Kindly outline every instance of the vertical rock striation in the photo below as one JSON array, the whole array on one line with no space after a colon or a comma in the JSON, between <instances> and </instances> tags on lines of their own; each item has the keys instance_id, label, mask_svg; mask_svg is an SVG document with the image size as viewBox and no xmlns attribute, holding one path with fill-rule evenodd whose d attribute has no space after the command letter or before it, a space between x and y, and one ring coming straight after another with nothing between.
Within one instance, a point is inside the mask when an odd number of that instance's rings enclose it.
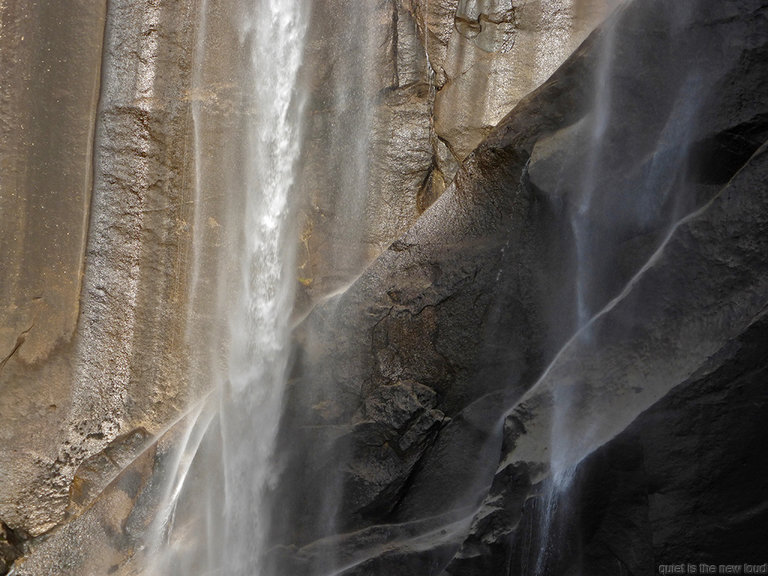
<instances>
[{"instance_id":1,"label":"vertical rock striation","mask_svg":"<svg viewBox=\"0 0 768 576\"><path fill-rule=\"evenodd\" d=\"M211 213L211 205L198 209L195 187L190 106L192 100L191 79L199 7L196 2L171 3L150 0L135 2L0 3L3 78L1 216L3 225L3 307L0 411L1 459L0 518L17 537L18 573L102 574L124 562L143 537L144 520L127 520L145 513L142 507L132 510L154 469L152 443L209 387L203 378L190 376L189 356L202 353L199 337L204 321L188 315L194 214Z\"/></svg>"},{"instance_id":2,"label":"vertical rock striation","mask_svg":"<svg viewBox=\"0 0 768 576\"><path fill-rule=\"evenodd\" d=\"M65 422L76 387L72 362L77 325L92 191L94 142L105 21L106 3L71 1L43 6L4 2L0 4L0 186L0 298L0 461L4 462L0 469L0 517L10 528L36 535L50 528L61 519L69 483L55 472L59 451L67 433Z\"/></svg>"},{"instance_id":3,"label":"vertical rock striation","mask_svg":"<svg viewBox=\"0 0 768 576\"><path fill-rule=\"evenodd\" d=\"M567 57L614 4L613 0L459 2L455 0L378 0L370 5L342 0L324 0L313 4L306 77L312 95L308 104L307 146L301 180L306 204L304 211L304 256L300 271L304 298L301 309L346 285L374 258L407 229L450 184L460 164L509 110L525 95L546 79Z\"/></svg>"}]
</instances>

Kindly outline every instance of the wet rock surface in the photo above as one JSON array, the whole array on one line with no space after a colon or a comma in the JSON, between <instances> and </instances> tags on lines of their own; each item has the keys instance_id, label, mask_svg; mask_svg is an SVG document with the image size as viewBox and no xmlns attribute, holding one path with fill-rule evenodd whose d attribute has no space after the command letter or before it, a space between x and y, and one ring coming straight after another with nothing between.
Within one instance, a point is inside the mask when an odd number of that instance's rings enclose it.
<instances>
[{"instance_id":1,"label":"wet rock surface","mask_svg":"<svg viewBox=\"0 0 768 576\"><path fill-rule=\"evenodd\" d=\"M5 3L0 8L0 62L4 77L0 86L0 168L3 184L0 200L3 233L0 239L2 314L0 325L0 374L15 364L35 365L53 356L72 338L79 311L80 275L82 270L91 192L93 135L100 84L100 68L106 8L104 2L71 1L44 8Z\"/></svg>"},{"instance_id":2,"label":"wet rock surface","mask_svg":"<svg viewBox=\"0 0 768 576\"><path fill-rule=\"evenodd\" d=\"M659 564L737 563L761 565L764 551L761 535L767 520L764 505L766 464L756 448L766 434L757 423L764 417L766 405L759 390L765 378L766 321L764 312L740 336L728 342L700 369L655 405L640 415L628 428L581 462L567 491L559 496L561 529L549 543L556 552L547 554L542 566L550 573L568 573L578 567L591 573L610 574L623 570L633 574L657 574ZM520 519L514 534L505 533L511 548L499 555L495 570L511 570L523 574L533 573L539 551L530 544L538 538L545 523L542 518L547 490L546 481L533 486L525 503L516 509ZM498 529L496 542L500 542L503 529Z\"/></svg>"},{"instance_id":3,"label":"wet rock surface","mask_svg":"<svg viewBox=\"0 0 768 576\"><path fill-rule=\"evenodd\" d=\"M758 448L763 437L766 276L765 142L768 137L766 6L761 0L629 1L532 95L604 14L608 2L380 0L360 10L358 1L315 1L303 80L310 87L305 156L298 180L303 212L300 312L312 311L297 328L295 358L278 454L272 561L289 574L528 574L545 565L548 573L651 574L657 562L761 562L766 469ZM210 387L212 365L224 362L226 343L220 324L232 289L239 203L228 196L242 183L242 90L236 4L124 0L99 4L68 1L53 5L0 3L0 61L19 85L0 84L0 202L3 314L0 330L0 574L14 566L17 574L136 574L145 569L142 547L183 435L174 425ZM549 433L555 420L568 429L566 452L581 461L564 499L557 553L541 556L542 514L555 448ZM577 250L590 254L592 286L583 304L593 314L623 296L574 340L578 323ZM584 243L573 223L589 182L599 225ZM200 482L215 456L196 458L189 483ZM182 499L178 515L195 531L194 503ZM610 78L610 92L594 96L601 79ZM371 155L371 164L351 166L348 159ZM608 119L596 146L600 114Z\"/></svg>"},{"instance_id":4,"label":"wet rock surface","mask_svg":"<svg viewBox=\"0 0 768 576\"><path fill-rule=\"evenodd\" d=\"M278 500L288 516L274 538L299 546L297 557L305 557L320 539L339 531L352 540L369 526L408 523L480 505L464 536L419 552L357 556L371 575L393 572L471 575L535 571L539 550L529 508L550 473L553 451L568 453L572 464L586 458L574 491L591 538L582 557L572 545L545 561L555 574L588 568L611 574L614 565L642 575L677 551L696 557L694 540L675 540L692 519L652 510L653 522L639 521L655 488L633 482L615 492L615 500L599 503L599 450L604 443L619 470L662 465L648 460L649 447L620 457L622 442L609 443L643 413L665 412L664 402L698 386L697 372L729 374L727 350L759 321L768 300L764 254L766 109L765 94L766 7L760 2L697 2L684 7L661 2L635 1L624 6L580 48L550 80L519 104L465 161L452 185L403 237L392 244L346 292L315 309L296 333L299 344L286 424L298 441L291 446L286 435L280 452L287 470ZM406 378L431 388L446 418L415 466L394 508L365 509L362 498L346 499L379 464L351 446L349 423L378 391ZM597 226L583 247L593 263L587 308L599 316L577 336L576 233L573 222L586 187ZM744 536L744 553L757 550L760 491L748 481L752 500L739 505L756 522L729 520ZM724 434L714 454L744 453L752 478L761 476L762 465ZM320 469L331 491L287 509L290 493L307 494ZM689 498L715 501L731 491L725 481ZM345 443L312 441L313 434L344 429ZM313 556L301 573L323 573L331 561ZM609 99L596 100L594 88L608 68ZM698 404L673 415L674 427L694 420ZM608 535L599 525L603 518L633 527ZM596 149L593 134L600 113L608 118ZM694 467L693 457L675 451L676 467ZM377 485L399 483L394 468L377 479ZM722 390L738 390L744 384L723 375ZM353 562L333 566L351 575L361 568ZM563 432L563 446L553 446L552 426ZM292 517L305 530L287 537ZM341 471L324 469L321 463L342 461ZM672 450L676 432L658 441ZM351 429L351 437L367 438L367 432ZM606 61L600 47L613 46ZM723 545L707 555L727 554Z\"/></svg>"},{"instance_id":5,"label":"wet rock surface","mask_svg":"<svg viewBox=\"0 0 768 576\"><path fill-rule=\"evenodd\" d=\"M211 84L219 93L197 93L191 76L197 4L170 5L154 2L67 3L4 3L0 6L3 70L9 73L3 80L2 205L3 242L13 243L2 251L4 304L0 393L0 516L10 530L30 536L15 566L18 574L106 574L115 565L122 565L141 543L145 529L137 527L130 539L131 518L150 511L136 501L141 479L152 474L152 450L135 459L115 453L115 446L140 431L141 443L151 444L210 383L204 376L211 362L189 362L203 327L209 328L213 309L188 316L187 299L211 302L210 284L189 282L202 267L210 272L212 259L223 269L227 258L214 258L229 232L217 189L207 188L205 202L195 195L191 154L191 102L205 100L210 109L226 109L227 91L219 84ZM203 227L209 234L208 260L196 256L191 229ZM22 301L32 294L33 316ZM217 46L228 53L231 47L223 40Z\"/></svg>"},{"instance_id":6,"label":"wet rock surface","mask_svg":"<svg viewBox=\"0 0 768 576\"><path fill-rule=\"evenodd\" d=\"M405 232L452 182L460 164L510 109L525 95L545 80L565 59L615 4L611 0L458 2L454 0L381 0L364 5L346 0L324 0L313 4L308 42L306 82L310 86L306 130L308 145L298 183L308 201L302 209L303 221L299 308L304 308L347 285L396 238Z\"/></svg>"},{"instance_id":7,"label":"wet rock surface","mask_svg":"<svg viewBox=\"0 0 768 576\"><path fill-rule=\"evenodd\" d=\"M32 487L49 477L62 437L61 423L71 401L73 375L70 357L78 317L93 169L92 154L105 18L105 2L71 2L43 7L4 2L0 8L0 67L3 71L0 87L0 300L0 458L0 517L12 528L38 534L51 526L61 512L61 492Z\"/></svg>"},{"instance_id":8,"label":"wet rock surface","mask_svg":"<svg viewBox=\"0 0 768 576\"><path fill-rule=\"evenodd\" d=\"M439 89L435 99L435 129L438 136L448 147L459 162L463 161L490 131L526 94L546 80L549 76L582 41L607 10L618 4L610 1L579 1L553 2L548 0L515 2L470 0L447 2L414 2L427 16L434 40L431 44L430 55ZM454 8L452 27L431 19Z\"/></svg>"},{"instance_id":9,"label":"wet rock surface","mask_svg":"<svg viewBox=\"0 0 768 576\"><path fill-rule=\"evenodd\" d=\"M744 386L739 377L729 381L734 374L731 355L741 347L742 332L747 350L763 346L762 326L766 307L763 251L765 194L759 182L766 167L766 150L762 148L710 205L680 225L651 265L632 283L631 290L565 346L536 386L518 403L508 418L500 463L491 490L450 573L478 574L510 568L508 544L513 534L519 540L528 538L520 513L527 497L526 488L537 483L555 465L560 473L610 440L674 387L698 389L703 379L726 395ZM677 549L673 517L663 517L644 538L634 540L646 574L663 549ZM762 469L736 437L722 436L713 451L727 468L735 451ZM677 402L677 415L668 414L670 427L685 428L711 400L704 394L691 410ZM642 460L645 474L655 474L653 467L661 464L647 445ZM709 432L694 425L687 433L693 441L707 442ZM578 566L578 551L553 543L554 548ZM752 352L744 362L746 372L764 369ZM755 537L745 524L744 547L754 550ZM658 450L676 445L675 435L659 438ZM675 466L699 466L678 451ZM566 573L566 566L554 566L552 573ZM757 399L752 408L761 411L765 404ZM706 554L728 554L723 547ZM708 496L717 500L717 487ZM649 554L651 541L658 546ZM759 499L759 489L749 495ZM563 557L548 561L563 563ZM722 485L725 494L732 488ZM720 268L726 260L727 272Z\"/></svg>"}]
</instances>

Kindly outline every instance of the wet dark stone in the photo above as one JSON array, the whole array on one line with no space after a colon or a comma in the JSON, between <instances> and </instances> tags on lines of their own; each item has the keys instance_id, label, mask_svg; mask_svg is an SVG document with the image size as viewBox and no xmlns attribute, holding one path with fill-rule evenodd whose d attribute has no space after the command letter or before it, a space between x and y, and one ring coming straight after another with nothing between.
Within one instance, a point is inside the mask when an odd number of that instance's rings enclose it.
<instances>
[{"instance_id":1,"label":"wet dark stone","mask_svg":"<svg viewBox=\"0 0 768 576\"><path fill-rule=\"evenodd\" d=\"M301 574L316 574L313 551L323 537L348 538L346 546L366 547L361 535L372 528L419 521L488 503L461 536L405 554L370 550L369 558L341 573L485 576L534 573L543 536L535 518L545 485L536 466L496 469L515 445L502 430L504 416L534 384L577 325L575 216L591 162L596 162L591 224L582 255L594 280L586 306L594 314L625 288L684 215L707 205L754 157L767 138L768 4L751 0L700 0L683 4L657 0L636 0L623 6L541 87L521 102L465 161L452 187L344 293L314 310L297 331L297 357L279 451L285 472L278 493L282 511L272 536L286 556L303 565ZM764 494L765 463L758 461L752 439L765 436L757 427L765 404L757 383L765 376L758 353L765 339L750 330L725 343L706 373L667 385L673 390L645 411L625 432L594 452L582 463L570 488L558 552L545 559L548 574L651 574L657 562L749 562L755 555L766 520L759 502ZM747 326L754 318L730 318L730 307L765 298L763 258L755 258L753 268L728 271L730 233L759 235L764 208L759 189L751 199L743 188L739 199L760 217L725 227L727 207L711 216L719 232L709 234L707 221L686 231L674 249L719 263L709 270L671 263L654 273L670 280L633 297L635 315L677 314L666 289L689 286L693 299L709 274L729 274L750 280L746 295L724 282L718 322ZM393 396L393 384L415 381L435 391L435 408L447 417L418 436L424 449L413 462L394 449L381 453L387 437L410 421L412 398ZM611 60L609 121L597 152L590 157L590 125L601 47L615 28ZM752 163L743 187L767 179L763 157ZM375 475L377 481L345 483L334 468ZM674 347L675 334L647 334L650 340L668 339ZM630 323L629 317L606 323L605 331ZM321 494L312 491L320 478L332 487ZM624 353L643 362L643 345ZM715 340L721 327L712 325L709 332ZM733 250L749 249L733 241Z\"/></svg>"}]
</instances>

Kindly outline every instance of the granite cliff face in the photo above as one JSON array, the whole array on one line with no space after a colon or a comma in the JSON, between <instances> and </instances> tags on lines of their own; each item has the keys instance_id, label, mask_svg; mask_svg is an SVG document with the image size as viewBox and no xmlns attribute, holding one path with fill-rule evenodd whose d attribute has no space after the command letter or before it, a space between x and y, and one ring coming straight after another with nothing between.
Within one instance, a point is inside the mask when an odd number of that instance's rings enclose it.
<instances>
[{"instance_id":1,"label":"granite cliff face","mask_svg":"<svg viewBox=\"0 0 768 576\"><path fill-rule=\"evenodd\" d=\"M300 308L350 283L368 263L407 230L452 181L462 161L521 98L545 80L580 43L615 2L611 0L580 0L540 1L378 0L364 5L350 0L323 0L312 4L306 61L306 80L310 99L305 130L306 146L300 186L305 203L303 217Z\"/></svg>"},{"instance_id":2,"label":"granite cliff face","mask_svg":"<svg viewBox=\"0 0 768 576\"><path fill-rule=\"evenodd\" d=\"M766 6L759 2L696 2L689 5L636 1L623 6L540 88L523 100L466 159L453 183L440 199L343 294L315 310L298 330L300 346L281 456L287 461L278 503L300 496L275 539L298 546L274 554L287 572L363 574L653 573L658 563L760 561L765 466L739 433L717 435L744 410L755 417L766 407L759 394L747 401L764 368L756 350L764 349L763 318L766 306L764 172L766 129ZM587 183L592 227L584 241L578 219ZM577 294L578 266L590 261L587 295ZM550 471L572 478L565 486L551 486ZM739 481L727 467L737 462L747 471ZM580 324L580 306L592 311L588 323ZM333 488L318 499L317 481ZM731 508L721 501L739 493ZM398 415L381 417L394 404Z\"/></svg>"},{"instance_id":3,"label":"granite cliff face","mask_svg":"<svg viewBox=\"0 0 768 576\"><path fill-rule=\"evenodd\" d=\"M192 108L205 97L211 115L219 114L218 131L238 125L234 113L221 114L227 94L210 78L209 90L223 93L220 99L195 87L196 31L200 8L191 3L78 1L54 3L3 3L0 7L3 72L2 142L3 310L3 357L0 378L1 482L0 517L13 549L2 547L6 565L21 554L16 573L102 574L131 555L147 521L133 504L150 481L158 439L186 412L188 404L208 390L209 351L199 343L217 314L212 290L219 270L226 266L226 214L238 207L220 201L219 188L206 188L204 197L195 195L204 183L194 181ZM222 163L219 146L198 142L209 161ZM208 58L233 48L223 40L210 47ZM206 256L191 257L199 243L206 244ZM227 19L213 10L209 20Z\"/></svg>"},{"instance_id":4,"label":"granite cliff face","mask_svg":"<svg viewBox=\"0 0 768 576\"><path fill-rule=\"evenodd\" d=\"M768 4L759 0L629 1L581 43L614 3L602 1L397 0L313 2L301 80L310 95L305 107L304 150L295 188L301 199L294 361L275 461L270 566L278 574L652 574L661 563L763 563L767 467L761 454L768 291L768 209L765 193L768 128ZM0 3L0 208L3 305L0 344L0 574L150 574L153 515L201 416L215 371L227 358L226 312L233 296L245 169L242 149L247 65L239 35L240 2L125 0L91 2L71 1L43 4ZM203 449L190 464L190 485L218 461ZM179 519L196 519L192 492L178 509ZM189 550L188 571L197 570L198 550Z\"/></svg>"}]
</instances>

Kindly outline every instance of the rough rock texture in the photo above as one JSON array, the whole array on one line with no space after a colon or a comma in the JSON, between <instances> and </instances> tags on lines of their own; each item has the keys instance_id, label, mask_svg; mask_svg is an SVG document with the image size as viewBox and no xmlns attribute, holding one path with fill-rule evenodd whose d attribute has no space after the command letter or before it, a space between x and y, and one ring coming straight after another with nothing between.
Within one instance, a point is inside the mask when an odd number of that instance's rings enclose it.
<instances>
[{"instance_id":1,"label":"rough rock texture","mask_svg":"<svg viewBox=\"0 0 768 576\"><path fill-rule=\"evenodd\" d=\"M48 477L66 432L63 423L71 403L72 381L71 350L78 314L92 179L92 154L104 30L105 2L61 2L44 9L29 9L25 4L0 3L0 156L0 324L0 482L0 519L12 528L37 534L49 528L58 516L50 499L57 497L33 486Z\"/></svg>"},{"instance_id":2,"label":"rough rock texture","mask_svg":"<svg viewBox=\"0 0 768 576\"><path fill-rule=\"evenodd\" d=\"M451 573L483 574L490 570L507 570L509 537L520 518L527 487L537 482L550 466L562 473L625 429L640 412L654 404L675 386L698 389L707 378L711 386L722 386L724 393L743 384L710 376L716 372L731 374L728 364L743 332L757 332L757 342L745 335L745 345L760 345L764 337L757 326L763 326L768 285L765 275L766 196L762 180L768 165L768 149L762 147L711 203L679 224L663 247L617 300L563 348L545 374L517 405L505 424L505 445L493 485ZM637 553L645 568L636 573L651 573L654 554L643 553L641 546L676 549L681 544L670 540L679 529L669 517L656 523L646 538L636 538L627 554ZM755 552L761 537L747 529L741 535L742 546ZM682 407L670 422L683 428L696 419ZM658 474L656 456L642 456L645 474ZM712 450L721 457L735 450L729 438ZM765 366L752 360L743 370L765 370ZM674 441L661 437L659 448L674 448ZM753 408L760 412L766 409L760 396ZM766 521L758 506L754 522ZM737 445L740 454L747 456L750 449ZM634 574L633 564L620 558ZM495 545L505 549L501 552L492 551ZM735 553L719 547L718 553ZM694 549L690 552L693 558L701 554ZM732 455L722 460L724 467ZM765 467L760 463L756 475ZM750 496L760 500L759 492Z\"/></svg>"},{"instance_id":3,"label":"rough rock texture","mask_svg":"<svg viewBox=\"0 0 768 576\"><path fill-rule=\"evenodd\" d=\"M216 272L230 263L217 252L228 240L226 212L238 206L218 201L221 183L213 170L206 182L194 178L193 125L207 111L224 108L230 126L238 121L219 98L222 85L211 82L207 93L200 95L192 70L196 52L198 9L196 2L73 2L0 4L2 77L2 175L0 186L3 262L0 379L0 518L3 523L2 562L23 553L16 566L18 574L102 574L129 557L145 531L130 526L131 499L152 471L154 449L144 452L209 386L212 347L200 347L202 333L212 334L210 318L218 316L213 295L219 288ZM216 143L197 141L213 164L221 159L220 135L212 131ZM141 446L135 458L116 447L137 437ZM210 10L211 27L230 18ZM205 312L190 313L189 304L206 302ZM224 39L210 49L231 52ZM217 66L216 74L229 74L225 67Z\"/></svg>"},{"instance_id":4,"label":"rough rock texture","mask_svg":"<svg viewBox=\"0 0 768 576\"><path fill-rule=\"evenodd\" d=\"M411 0L410 4L426 34L426 45L436 88L434 118L435 135L446 145L455 161L462 162L508 111L527 94L545 80L583 40L608 9L619 4L610 0Z\"/></svg>"},{"instance_id":5,"label":"rough rock texture","mask_svg":"<svg viewBox=\"0 0 768 576\"><path fill-rule=\"evenodd\" d=\"M349 0L313 1L304 81L310 85L306 127L307 148L299 185L307 202L303 209L303 252L299 278L303 288L300 309L350 283L372 259L403 233L451 183L461 162L515 104L553 72L615 3L610 0L538 1L377 0L366 4Z\"/></svg>"},{"instance_id":6,"label":"rough rock texture","mask_svg":"<svg viewBox=\"0 0 768 576\"><path fill-rule=\"evenodd\" d=\"M86 460L79 468L72 482L70 503L64 521L43 536L26 543L25 555L15 566L16 574L24 575L51 574L127 574L134 573L129 564L137 547L142 546L153 518L145 514L148 508L141 500L154 490L151 485L161 479L155 476L157 447L148 438L146 431L138 430L119 437L109 444L106 449Z\"/></svg>"},{"instance_id":7,"label":"rough rock texture","mask_svg":"<svg viewBox=\"0 0 768 576\"><path fill-rule=\"evenodd\" d=\"M0 242L3 275L0 286L3 304L0 328L0 359L2 367L20 361L28 365L47 359L72 339L79 311L78 306L91 188L93 135L98 97L102 41L104 31L105 3L81 1L34 10L7 3L0 4L0 36L3 77L1 87L0 148L2 236Z\"/></svg>"},{"instance_id":8,"label":"rough rock texture","mask_svg":"<svg viewBox=\"0 0 768 576\"><path fill-rule=\"evenodd\" d=\"M765 528L765 465L757 448L764 414L766 267L765 142L768 137L766 3L760 0L633 1L626 4L533 95L522 97L550 75L612 3L593 1L318 0L312 3L312 23L302 80L308 87L306 150L299 180L303 216L302 311L356 278L366 263L385 250L347 290L314 309L296 331L296 354L278 461L284 476L274 489L273 565L287 574L401 574L614 573L647 574L663 561L760 562ZM194 444L214 419L198 403L226 362L226 334L221 325L233 288L242 181L246 60L240 38L240 2L134 0L15 3L0 0L0 256L2 260L0 346L0 571L21 574L140 574L155 551L140 547L165 535L154 514L179 470L195 485L216 460ZM179 517L195 518L193 496L179 502ZM574 337L583 308L591 315L606 310ZM562 499L547 478L565 475ZM198 551L190 551L184 569L198 569ZM595 217L588 229L579 218L585 211ZM546 538L561 544L541 554ZM545 512L560 501L560 515Z\"/></svg>"},{"instance_id":9,"label":"rough rock texture","mask_svg":"<svg viewBox=\"0 0 768 576\"><path fill-rule=\"evenodd\" d=\"M687 380L635 420L626 430L592 454L581 464L565 497L560 500L562 527L554 542L559 553L547 555L544 563L549 573L569 573L579 565L582 571L594 574L630 573L635 574L656 574L660 564L764 564L764 529L768 522L765 506L766 464L758 447L766 440L762 425L767 408L762 388L765 382L766 318L763 312L740 336L730 341ZM529 537L519 527L506 565L514 572L527 575L537 559ZM547 490L542 482L524 504L520 525L537 539L541 524L541 493Z\"/></svg>"},{"instance_id":10,"label":"rough rock texture","mask_svg":"<svg viewBox=\"0 0 768 576\"><path fill-rule=\"evenodd\" d=\"M23 554L24 550L24 546L25 534L13 530L3 523L0 523L0 573L6 574L17 558Z\"/></svg>"},{"instance_id":11,"label":"rough rock texture","mask_svg":"<svg viewBox=\"0 0 768 576\"><path fill-rule=\"evenodd\" d=\"M275 549L275 561L287 572L297 574L480 574L544 573L653 573L658 562L694 562L698 556L722 563L754 560L765 525L763 466L741 434L719 436L706 471L743 458L746 491L730 513L721 502L733 489L724 478L701 488L678 488L680 500L666 509L662 489L678 486L673 470L696 467L696 456L676 448L676 434L686 433L692 445L703 446L715 439L687 425L698 420L701 406L719 407L708 391L717 386L725 396L744 394L757 414L765 407L756 385L763 367L756 351L743 362L747 381L734 374L734 348L762 349L761 321L768 303L765 187L768 129L766 4L754 1L672 3L640 0L625 5L541 87L518 105L467 159L449 190L347 290L312 312L297 332L298 350L281 453L286 472L276 495L285 521L275 526L275 541L292 547ZM362 451L357 447L374 442L363 422L370 399L408 381L433 389L442 418L438 431L429 428L414 466L408 453L395 466L379 451ZM561 479L575 473L573 499L581 510L583 531L561 529L556 517L544 531L528 507L545 500L550 469ZM702 544L681 535L710 505L714 516L733 526L745 559L737 560L724 543L708 551L704 543L720 532L713 526L701 528ZM569 543L547 557L542 534L563 531L566 544L584 535L583 549ZM620 476L602 478L599 471L635 468L655 479L623 483ZM623 457L621 432L632 424L645 446ZM670 419L668 432L639 428L656 413ZM700 391L702 400L681 407L674 398ZM650 454L652 437L676 464ZM615 501L600 501L601 482L614 487ZM595 318L575 335L583 308ZM723 410L718 426L738 419L734 411ZM394 414L386 424L390 438L398 432ZM589 229L578 219L588 211ZM394 453L389 441L375 445ZM586 458L576 473L569 467ZM385 506L375 499L388 493Z\"/></svg>"}]
</instances>

